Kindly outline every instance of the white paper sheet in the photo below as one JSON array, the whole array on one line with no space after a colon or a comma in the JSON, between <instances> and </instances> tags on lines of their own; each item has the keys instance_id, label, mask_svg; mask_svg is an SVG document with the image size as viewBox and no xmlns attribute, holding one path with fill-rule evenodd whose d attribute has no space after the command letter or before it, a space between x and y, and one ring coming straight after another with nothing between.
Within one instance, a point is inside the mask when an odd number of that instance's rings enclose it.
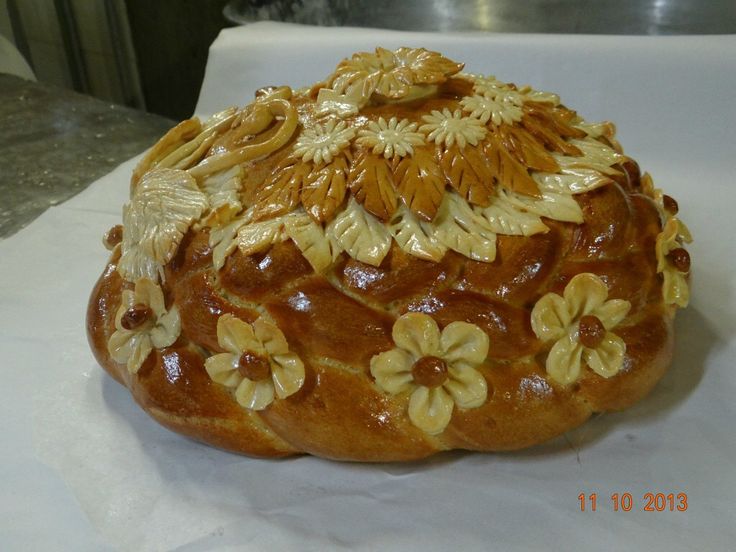
<instances>
[{"instance_id":1,"label":"white paper sheet","mask_svg":"<svg viewBox=\"0 0 736 552\"><path fill-rule=\"evenodd\" d=\"M736 344L735 287L736 188L732 174L735 150L736 37L662 38L502 35L426 35L350 29L316 29L273 24L261 24L225 31L213 45L198 108L202 114L250 101L257 86L275 84L303 85L325 77L344 55L376 46L422 45L467 62L467 69L557 92L586 118L615 120L623 146L680 204L682 216L693 232L693 304L678 315L676 361L649 398L625 412L601 416L557 441L526 451L504 454L449 453L422 463L353 466L307 457L275 461L248 459L209 448L162 429L134 404L127 391L104 374L90 355L83 330L87 297L106 260L100 236L119 219L133 162L129 161L68 202L51 210L18 234L0 243L0 417L3 429L0 498L0 550L425 550L727 550L735 541L736 453L734 414ZM687 512L643 512L642 495L647 492L688 493ZM630 492L635 500L631 512L614 512L610 494ZM598 493L598 511L580 512L578 494Z\"/></svg>"}]
</instances>

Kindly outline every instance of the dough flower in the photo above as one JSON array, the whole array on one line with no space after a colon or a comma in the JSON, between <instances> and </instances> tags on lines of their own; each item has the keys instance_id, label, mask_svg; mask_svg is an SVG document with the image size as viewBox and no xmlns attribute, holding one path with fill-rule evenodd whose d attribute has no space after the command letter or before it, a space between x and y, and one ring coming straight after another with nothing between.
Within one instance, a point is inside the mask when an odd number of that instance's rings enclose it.
<instances>
[{"instance_id":1,"label":"dough flower","mask_svg":"<svg viewBox=\"0 0 736 552\"><path fill-rule=\"evenodd\" d=\"M486 133L486 129L478 119L470 117L463 117L459 109L452 112L447 108L443 108L442 112L434 110L429 114L422 117L426 124L422 125L419 130L428 133L428 141L434 141L437 145L444 143L448 148L457 143L460 148L464 148L468 144L476 146Z\"/></svg>"},{"instance_id":2,"label":"dough flower","mask_svg":"<svg viewBox=\"0 0 736 552\"><path fill-rule=\"evenodd\" d=\"M174 306L170 311L166 311L163 293L160 287L149 278L141 278L136 281L134 290L123 290L121 304L116 314L115 323L116 330L111 336L108 342L108 352L117 363L126 363L129 373L136 374L154 347L160 349L169 346L175 342L179 335L181 326L178 310Z\"/></svg>"},{"instance_id":3,"label":"dough flower","mask_svg":"<svg viewBox=\"0 0 736 552\"><path fill-rule=\"evenodd\" d=\"M359 87L363 92L363 96L367 99L375 92L390 98L403 98L409 95L412 86L442 83L462 68L462 64L451 61L440 54L421 48L402 48L392 51L378 47L374 53L366 52L358 53L340 63L336 71L329 80L332 87L341 93Z\"/></svg>"},{"instance_id":4,"label":"dough flower","mask_svg":"<svg viewBox=\"0 0 736 552\"><path fill-rule=\"evenodd\" d=\"M218 343L226 352L210 356L205 362L205 368L211 379L217 383L235 389L235 397L240 405L250 410L262 410L274 401L274 395L281 399L285 398L297 392L303 385L305 378L304 365L298 356L290 351L286 339L278 327L260 318L251 325L230 314L223 314L218 320L217 331Z\"/></svg>"},{"instance_id":5,"label":"dough flower","mask_svg":"<svg viewBox=\"0 0 736 552\"><path fill-rule=\"evenodd\" d=\"M500 93L509 89L508 84L501 81L492 75L482 75L467 73L463 73L461 76L473 82L473 91L479 95L492 97L496 94Z\"/></svg>"},{"instance_id":6,"label":"dough flower","mask_svg":"<svg viewBox=\"0 0 736 552\"><path fill-rule=\"evenodd\" d=\"M667 220L661 233L657 236L655 248L657 261L657 272L662 273L664 280L662 289L665 303L678 305L680 307L686 307L689 301L689 291L687 276L690 270L690 258L688 253L682 246L682 242L688 243L692 241L689 231L685 225L678 218L671 216Z\"/></svg>"},{"instance_id":7,"label":"dough flower","mask_svg":"<svg viewBox=\"0 0 736 552\"><path fill-rule=\"evenodd\" d=\"M503 123L510 125L521 120L522 116L522 109L514 103L498 97L493 97L476 95L464 97L460 103L464 111L469 112L471 117L479 119L481 123L485 124L490 120L493 124L497 126Z\"/></svg>"},{"instance_id":8,"label":"dough flower","mask_svg":"<svg viewBox=\"0 0 736 552\"><path fill-rule=\"evenodd\" d=\"M692 243L692 237L687 226L677 216L680 207L673 198L663 193L661 189L655 187L649 173L644 173L641 178L641 186L644 194L652 199L659 213L663 228L656 241L655 250L657 261L657 272L662 274L664 279L662 290L663 296L666 304L674 304L684 308L689 302L689 289L687 278L690 268L690 256L682 246L683 243Z\"/></svg>"},{"instance_id":9,"label":"dough flower","mask_svg":"<svg viewBox=\"0 0 736 552\"><path fill-rule=\"evenodd\" d=\"M567 285L562 296L554 293L548 293L538 300L531 313L531 325L536 336L543 341L555 341L547 357L546 371L554 381L564 385L575 382L580 376L582 359L593 371L604 378L608 378L619 372L622 367L626 346L622 339L610 331L624 319L631 307L630 302L619 299L607 300L608 290L605 283L596 275L589 273L575 275Z\"/></svg>"},{"instance_id":10,"label":"dough flower","mask_svg":"<svg viewBox=\"0 0 736 552\"><path fill-rule=\"evenodd\" d=\"M359 131L359 137L356 142L372 148L372 153L376 155L382 155L388 160L395 156L402 157L413 154L413 146L420 145L425 143L424 135L416 131L418 123L411 123L406 119L399 121L393 116L387 123L382 116L376 121L369 122L367 129Z\"/></svg>"},{"instance_id":11,"label":"dough flower","mask_svg":"<svg viewBox=\"0 0 736 552\"><path fill-rule=\"evenodd\" d=\"M312 161L316 166L323 162L328 163L342 151L350 142L355 134L355 129L347 126L347 122L330 119L323 126L316 122L313 129L305 129L295 142L294 154L305 162Z\"/></svg>"},{"instance_id":12,"label":"dough flower","mask_svg":"<svg viewBox=\"0 0 736 552\"><path fill-rule=\"evenodd\" d=\"M391 394L410 392L408 411L409 417L413 424L429 434L440 434L449 423L455 404L462 408L474 408L483 404L487 396L487 383L482 374L475 368L486 359L489 346L488 335L477 326L464 322L452 322L441 333L438 326L430 316L420 313L407 313L397 319L393 327L393 338L396 348L376 355L371 359L370 370L378 386L383 390Z\"/></svg>"},{"instance_id":13,"label":"dough flower","mask_svg":"<svg viewBox=\"0 0 736 552\"><path fill-rule=\"evenodd\" d=\"M653 200L658 211L663 225L671 218L675 217L679 211L679 206L676 200L670 196L664 194L662 190L655 187L652 178L648 173L644 173L640 180L643 193ZM692 239L688 228L682 221L678 219L678 233L682 242L691 243Z\"/></svg>"}]
</instances>

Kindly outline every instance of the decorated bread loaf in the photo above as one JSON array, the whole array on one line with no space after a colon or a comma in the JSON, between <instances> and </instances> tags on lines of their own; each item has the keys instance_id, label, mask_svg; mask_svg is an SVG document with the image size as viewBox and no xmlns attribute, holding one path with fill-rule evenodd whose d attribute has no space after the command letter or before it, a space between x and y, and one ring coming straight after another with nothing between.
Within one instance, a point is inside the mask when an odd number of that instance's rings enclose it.
<instances>
[{"instance_id":1,"label":"decorated bread loaf","mask_svg":"<svg viewBox=\"0 0 736 552\"><path fill-rule=\"evenodd\" d=\"M683 245L692 240L673 199L662 193L618 144L612 123L588 123L554 94L462 71L464 66L427 49L378 50L344 59L324 81L297 91L285 86L260 89L251 105L224 110L203 123L197 117L180 123L151 148L134 171L121 223L103 238L112 255L91 296L87 318L89 341L98 361L154 419L170 429L218 447L264 458L306 453L343 461L396 461L419 459L450 448L489 451L517 449L543 442L585 422L594 413L623 409L646 396L672 361L674 312L688 303L689 256Z\"/></svg>"}]
</instances>

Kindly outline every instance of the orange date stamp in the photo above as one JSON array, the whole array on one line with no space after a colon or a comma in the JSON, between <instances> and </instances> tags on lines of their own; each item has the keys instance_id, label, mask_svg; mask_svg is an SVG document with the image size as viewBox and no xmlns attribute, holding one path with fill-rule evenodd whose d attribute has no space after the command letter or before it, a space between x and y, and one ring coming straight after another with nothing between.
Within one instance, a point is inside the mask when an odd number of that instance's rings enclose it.
<instances>
[{"instance_id":1,"label":"orange date stamp","mask_svg":"<svg viewBox=\"0 0 736 552\"><path fill-rule=\"evenodd\" d=\"M689 506L687 493L681 492L677 493L673 492L647 492L640 496L627 492L620 493L616 492L611 494L608 498L611 509L615 512L628 512L632 511L653 512L686 512ZM597 492L587 494L582 492L578 496L578 502L581 512L594 512L604 508L605 497L599 496Z\"/></svg>"}]
</instances>

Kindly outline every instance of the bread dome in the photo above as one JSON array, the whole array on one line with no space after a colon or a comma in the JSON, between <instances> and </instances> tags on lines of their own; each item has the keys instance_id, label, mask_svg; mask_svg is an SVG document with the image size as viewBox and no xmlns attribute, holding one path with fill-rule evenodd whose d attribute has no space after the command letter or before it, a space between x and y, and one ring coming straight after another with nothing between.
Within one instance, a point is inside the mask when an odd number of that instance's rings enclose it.
<instances>
[{"instance_id":1,"label":"bread dome","mask_svg":"<svg viewBox=\"0 0 736 552\"><path fill-rule=\"evenodd\" d=\"M623 152L611 123L588 123L552 94L461 71L464 66L427 49L378 50L344 59L324 81L297 91L285 86L260 89L251 105L225 110L203 123L194 117L175 126L143 158L132 176L130 201L123 209L122 224L104 236L112 257L91 295L87 318L89 341L98 361L154 419L170 429L221 448L254 456L277 457L302 453L353 461L404 461L451 449L490 451L517 449L547 440L581 424L594 413L626 408L649 393L672 360L674 311L688 303L689 232L677 216L677 203L658 189Z\"/></svg>"}]
</instances>

